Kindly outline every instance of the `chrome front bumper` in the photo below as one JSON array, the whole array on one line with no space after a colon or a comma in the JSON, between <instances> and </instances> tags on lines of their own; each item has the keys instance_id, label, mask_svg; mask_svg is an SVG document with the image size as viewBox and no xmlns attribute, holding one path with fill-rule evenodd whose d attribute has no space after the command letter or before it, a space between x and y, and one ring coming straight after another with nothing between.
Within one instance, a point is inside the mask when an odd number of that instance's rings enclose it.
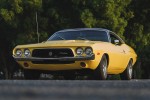
<instances>
[{"instance_id":1,"label":"chrome front bumper","mask_svg":"<svg viewBox=\"0 0 150 100\"><path fill-rule=\"evenodd\" d=\"M89 56L81 56L71 57L67 57L53 58L45 58L31 57L17 57L13 55L13 58L17 61L45 61L46 60L51 61L55 60L62 61L77 61L90 60L94 60L95 59L95 55L93 54Z\"/></svg>"}]
</instances>

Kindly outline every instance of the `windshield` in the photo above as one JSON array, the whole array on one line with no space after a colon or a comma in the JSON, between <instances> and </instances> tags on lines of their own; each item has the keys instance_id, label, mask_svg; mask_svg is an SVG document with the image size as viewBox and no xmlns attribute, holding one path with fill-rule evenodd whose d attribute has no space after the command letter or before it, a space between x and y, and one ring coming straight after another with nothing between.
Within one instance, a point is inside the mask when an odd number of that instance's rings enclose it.
<instances>
[{"instance_id":1,"label":"windshield","mask_svg":"<svg viewBox=\"0 0 150 100\"><path fill-rule=\"evenodd\" d=\"M106 32L104 31L89 30L83 30L79 31L71 31L57 32L48 39L48 41L59 40L84 40L97 41L101 41L108 42L109 40L108 41L108 36Z\"/></svg>"}]
</instances>

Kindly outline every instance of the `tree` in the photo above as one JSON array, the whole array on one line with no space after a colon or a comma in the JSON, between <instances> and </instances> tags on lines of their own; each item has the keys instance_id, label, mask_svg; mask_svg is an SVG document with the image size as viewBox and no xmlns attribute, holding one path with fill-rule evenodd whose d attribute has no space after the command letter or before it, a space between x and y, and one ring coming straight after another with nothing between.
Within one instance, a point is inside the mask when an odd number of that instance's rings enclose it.
<instances>
[{"instance_id":1,"label":"tree","mask_svg":"<svg viewBox=\"0 0 150 100\"><path fill-rule=\"evenodd\" d=\"M149 74L150 69L149 64L150 66L149 60L150 62L149 55L150 51L149 53L150 45L149 47L150 41L149 42L150 38L150 18L149 20L150 12L150 1L148 0L132 0L131 5L130 3L129 10L133 12L134 12L134 17L128 21L128 25L126 29L126 34L124 34L128 43L134 47L138 55L138 62L140 62L141 66L142 74L142 78L150 78L150 72ZM141 73L136 73L139 74Z\"/></svg>"},{"instance_id":2,"label":"tree","mask_svg":"<svg viewBox=\"0 0 150 100\"><path fill-rule=\"evenodd\" d=\"M17 69L18 69L18 65L15 62L12 56L12 51L15 45L18 44L18 40L20 43L24 43L22 41L28 40L27 39L30 35L32 39L33 38L31 33L34 32L33 30L34 25L32 20L34 19L33 13L34 15L35 13L35 11L42 6L41 0L30 0L26 1L20 0L10 0L12 1L6 0L1 0L0 3L0 23L1 21L0 27L1 31L0 44L1 51L0 52L1 68L4 73L6 78L10 78L12 77L12 73ZM22 39L23 40L18 39L18 37L25 37L20 39Z\"/></svg>"}]
</instances>

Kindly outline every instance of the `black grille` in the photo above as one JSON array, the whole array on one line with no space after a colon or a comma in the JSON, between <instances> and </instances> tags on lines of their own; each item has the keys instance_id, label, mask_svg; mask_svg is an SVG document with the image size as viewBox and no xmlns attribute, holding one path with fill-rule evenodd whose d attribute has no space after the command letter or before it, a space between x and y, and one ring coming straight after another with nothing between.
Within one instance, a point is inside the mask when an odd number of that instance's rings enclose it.
<instances>
[{"instance_id":1,"label":"black grille","mask_svg":"<svg viewBox=\"0 0 150 100\"><path fill-rule=\"evenodd\" d=\"M47 58L53 58L68 57L73 57L74 55L71 49L34 49L32 53L32 57ZM76 63L73 61L66 61L52 60L45 60L41 61L32 61L33 64L67 64Z\"/></svg>"},{"instance_id":2,"label":"black grille","mask_svg":"<svg viewBox=\"0 0 150 100\"><path fill-rule=\"evenodd\" d=\"M34 51L33 49L32 56L33 57L46 58L53 58L66 57L73 57L74 55L71 49L35 49Z\"/></svg>"}]
</instances>

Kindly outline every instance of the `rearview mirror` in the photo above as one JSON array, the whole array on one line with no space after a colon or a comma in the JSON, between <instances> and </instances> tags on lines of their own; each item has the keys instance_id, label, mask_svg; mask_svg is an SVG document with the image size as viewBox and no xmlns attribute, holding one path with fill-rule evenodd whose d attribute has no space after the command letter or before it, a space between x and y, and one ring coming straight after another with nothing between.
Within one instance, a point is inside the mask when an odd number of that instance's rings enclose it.
<instances>
[{"instance_id":1,"label":"rearview mirror","mask_svg":"<svg viewBox=\"0 0 150 100\"><path fill-rule=\"evenodd\" d=\"M118 45L120 43L119 40L114 40L115 45Z\"/></svg>"}]
</instances>

